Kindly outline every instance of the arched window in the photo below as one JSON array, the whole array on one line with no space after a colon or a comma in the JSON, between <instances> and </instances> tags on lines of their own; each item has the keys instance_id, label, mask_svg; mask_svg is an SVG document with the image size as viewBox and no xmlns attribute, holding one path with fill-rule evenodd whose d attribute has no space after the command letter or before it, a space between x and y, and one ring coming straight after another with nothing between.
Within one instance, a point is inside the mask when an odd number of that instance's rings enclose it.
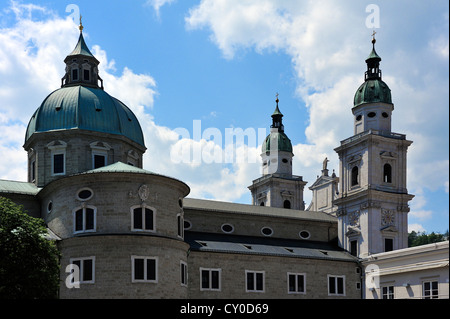
<instances>
[{"instance_id":1,"label":"arched window","mask_svg":"<svg viewBox=\"0 0 450 319\"><path fill-rule=\"evenodd\" d=\"M289 209L291 208L291 202L289 200L285 200L283 204L283 207Z\"/></svg>"},{"instance_id":2,"label":"arched window","mask_svg":"<svg viewBox=\"0 0 450 319\"><path fill-rule=\"evenodd\" d=\"M265 206L265 205L264 201L261 201L260 206Z\"/></svg>"},{"instance_id":3,"label":"arched window","mask_svg":"<svg viewBox=\"0 0 450 319\"><path fill-rule=\"evenodd\" d=\"M146 206L139 205L131 207L132 223L132 231L155 231L155 212L153 208Z\"/></svg>"},{"instance_id":4,"label":"arched window","mask_svg":"<svg viewBox=\"0 0 450 319\"><path fill-rule=\"evenodd\" d=\"M97 209L93 206L83 206L85 207L80 207L73 210L74 229L74 233L92 232L96 232L96 215Z\"/></svg>"},{"instance_id":5,"label":"arched window","mask_svg":"<svg viewBox=\"0 0 450 319\"><path fill-rule=\"evenodd\" d=\"M359 171L357 166L353 167L353 168L351 172L351 186L359 185L358 184L358 177Z\"/></svg>"},{"instance_id":6,"label":"arched window","mask_svg":"<svg viewBox=\"0 0 450 319\"><path fill-rule=\"evenodd\" d=\"M388 183L392 183L392 168L390 164L385 164L383 168L383 182Z\"/></svg>"}]
</instances>

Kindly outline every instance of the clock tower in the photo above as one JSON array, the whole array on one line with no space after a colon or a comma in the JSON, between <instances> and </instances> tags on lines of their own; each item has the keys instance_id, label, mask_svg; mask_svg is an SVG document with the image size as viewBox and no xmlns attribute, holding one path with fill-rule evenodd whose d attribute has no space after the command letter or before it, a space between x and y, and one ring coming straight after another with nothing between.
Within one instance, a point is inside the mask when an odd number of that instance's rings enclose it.
<instances>
[{"instance_id":1,"label":"clock tower","mask_svg":"<svg viewBox=\"0 0 450 319\"><path fill-rule=\"evenodd\" d=\"M349 251L355 256L364 257L373 254L407 247L408 229L407 214L409 210L408 202L415 196L408 194L407 187L407 149L413 142L408 140L405 135L391 132L391 118L394 107L391 97L391 92L386 83L382 81L382 74L379 67L381 59L375 49L376 39L372 39L373 48L369 56L366 60L367 66L364 82L355 93L352 111L354 118L354 135L342 141L339 147L335 148L340 160L339 197L332 203L337 206L339 241L340 246Z\"/></svg>"}]
</instances>

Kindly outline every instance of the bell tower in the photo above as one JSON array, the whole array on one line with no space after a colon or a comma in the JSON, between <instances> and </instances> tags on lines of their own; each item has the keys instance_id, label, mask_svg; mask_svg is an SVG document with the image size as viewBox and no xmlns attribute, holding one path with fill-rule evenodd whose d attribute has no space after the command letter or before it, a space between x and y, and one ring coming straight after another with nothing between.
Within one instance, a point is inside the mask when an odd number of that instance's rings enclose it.
<instances>
[{"instance_id":1,"label":"bell tower","mask_svg":"<svg viewBox=\"0 0 450 319\"><path fill-rule=\"evenodd\" d=\"M367 68L363 83L356 92L352 112L354 116L354 135L342 141L340 146L335 149L338 154L340 162L340 174L339 183L340 195L333 203L337 207L337 214L339 222L339 245L356 256L363 257L373 254L407 247L409 201L415 196L408 194L406 181L407 175L407 149L413 142L408 140L405 135L391 132L391 118L394 107L391 97L391 92L386 83L382 81L381 71L379 67L381 59L375 49L376 40L373 36L372 43L373 47L369 56L366 60Z\"/></svg>"},{"instance_id":2,"label":"bell tower","mask_svg":"<svg viewBox=\"0 0 450 319\"><path fill-rule=\"evenodd\" d=\"M254 180L252 185L248 187L252 194L252 199L253 205L267 206L274 207L300 210L304 210L303 191L306 184L303 180L302 176L296 176L292 174L292 159L294 155L292 145L290 140L284 132L284 126L282 121L283 115L280 110L278 105L279 101L277 93L275 110L272 115L272 124L270 128L270 133L266 138L262 145L261 155L262 161L262 177Z\"/></svg>"}]
</instances>

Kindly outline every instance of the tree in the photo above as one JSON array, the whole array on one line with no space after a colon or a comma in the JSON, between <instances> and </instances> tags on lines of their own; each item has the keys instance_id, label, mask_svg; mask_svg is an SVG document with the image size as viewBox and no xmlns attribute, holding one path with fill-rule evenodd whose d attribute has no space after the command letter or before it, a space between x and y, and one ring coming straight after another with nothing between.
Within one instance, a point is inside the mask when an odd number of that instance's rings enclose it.
<instances>
[{"instance_id":1,"label":"tree","mask_svg":"<svg viewBox=\"0 0 450 319\"><path fill-rule=\"evenodd\" d=\"M433 243L439 242L443 241L448 240L448 230L443 234L433 232L429 234L426 234L426 232L418 232L412 231L412 232L408 234L408 247L412 247L417 246Z\"/></svg>"},{"instance_id":2,"label":"tree","mask_svg":"<svg viewBox=\"0 0 450 319\"><path fill-rule=\"evenodd\" d=\"M40 298L45 299L56 298L59 286L59 259L60 255L57 249L55 242L46 239L47 231L44 221L41 219L32 217L24 212L22 206L17 205L7 198L0 197L0 299L8 298L9 299L33 299Z\"/></svg>"}]
</instances>

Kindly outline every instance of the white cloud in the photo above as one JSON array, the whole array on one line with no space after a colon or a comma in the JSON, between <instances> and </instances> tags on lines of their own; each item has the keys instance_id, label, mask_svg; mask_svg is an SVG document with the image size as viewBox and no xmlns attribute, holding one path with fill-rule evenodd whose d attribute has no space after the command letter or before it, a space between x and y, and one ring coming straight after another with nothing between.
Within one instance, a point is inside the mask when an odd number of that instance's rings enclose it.
<instances>
[{"instance_id":1,"label":"white cloud","mask_svg":"<svg viewBox=\"0 0 450 319\"><path fill-rule=\"evenodd\" d=\"M370 30L365 28L365 4L349 1L227 0L202 0L199 5L191 9L185 21L188 30L210 29L212 41L222 50L224 56L229 59L252 49L262 54L268 51L282 51L290 56L298 79L297 94L305 102L309 115L309 122L305 132L308 145L294 142L294 174L303 175L311 186L319 172L325 155L331 160L329 169L338 168L338 160L333 148L339 145L339 141L353 135L351 107L354 93L362 82L365 69L364 60L370 50ZM408 188L421 195L424 189L448 188L448 33L441 28L430 30L422 14L425 2L412 7L405 0L392 9L390 1L380 4L382 15L377 51L381 55L384 78L392 90L395 107L393 118L393 130L408 135L414 142L408 154ZM17 18L14 27L0 29L0 132L8 132L8 137L0 140L0 151L8 156L0 158L0 178L25 179L26 154L18 146L25 133L26 123L45 96L58 87L63 73L63 59L73 48L79 31L72 20L59 18L45 8L21 5L13 1L12 10ZM178 178L188 183L192 190L191 196L220 198L226 200L235 200L248 193L247 187L255 177L259 163L211 164L198 166L190 164L173 165L170 159L170 150L178 146L178 135L171 129L157 125L150 112L154 106L154 97L158 94L156 80L149 74L138 74L128 68L117 71L114 63L99 46L91 45L93 52L100 61L100 72L107 92L123 101L137 114L143 128L148 150L143 161L146 169ZM415 211L424 215L427 200L426 196L416 196ZM152 6L159 16L159 9L174 0L150 0L146 3ZM407 32L416 34L414 40L402 33L405 20L416 21ZM259 148L250 148L249 152L259 157ZM186 143L208 145L207 141L191 141ZM42 20L30 19L34 14L42 15ZM435 23L448 23L448 16ZM305 189L305 198L308 206L309 191ZM12 125L20 138L12 136ZM211 147L225 149L222 143ZM22 159L12 163L7 158ZM400 17L398 7L403 7Z\"/></svg>"},{"instance_id":2,"label":"white cloud","mask_svg":"<svg viewBox=\"0 0 450 319\"><path fill-rule=\"evenodd\" d=\"M153 7L158 18L160 17L160 8L165 5L173 3L173 2L177 0L147 0L146 5Z\"/></svg>"},{"instance_id":3,"label":"white cloud","mask_svg":"<svg viewBox=\"0 0 450 319\"><path fill-rule=\"evenodd\" d=\"M413 224L408 224L408 231L409 233L413 231L417 232L415 233L422 232L426 232L426 229L420 224L416 224L417 223Z\"/></svg>"},{"instance_id":4,"label":"white cloud","mask_svg":"<svg viewBox=\"0 0 450 319\"><path fill-rule=\"evenodd\" d=\"M314 182L316 175L320 173L320 164L325 156L331 159L330 168L338 168L337 157L333 149L344 139L353 134L353 121L351 110L354 92L363 81L363 75L366 67L364 60L370 52L370 31L365 26L365 4L354 1L313 1L309 2L264 0L260 1L222 0L202 0L200 4L192 9L186 20L187 30L210 29L211 40L220 48L227 59L233 59L235 55L253 49L263 55L265 51L280 50L290 55L299 81L297 92L300 98L304 100L309 113L309 123L305 132L309 145L294 143L294 171L310 183ZM382 57L383 80L391 87L395 107L392 126L394 132L406 133L408 139L415 140L408 154L408 189L423 194L423 189L436 190L443 187L448 192L448 84L448 12L448 5L443 1L431 10L427 3L416 3L411 7L407 1L394 2L380 1L381 27L378 31L377 51ZM431 211L420 209L411 214L421 218L430 217ZM419 206L426 206L428 200L424 195L419 195L411 202L424 201ZM409 21L407 30L404 21ZM305 198L310 197L306 190Z\"/></svg>"}]
</instances>

